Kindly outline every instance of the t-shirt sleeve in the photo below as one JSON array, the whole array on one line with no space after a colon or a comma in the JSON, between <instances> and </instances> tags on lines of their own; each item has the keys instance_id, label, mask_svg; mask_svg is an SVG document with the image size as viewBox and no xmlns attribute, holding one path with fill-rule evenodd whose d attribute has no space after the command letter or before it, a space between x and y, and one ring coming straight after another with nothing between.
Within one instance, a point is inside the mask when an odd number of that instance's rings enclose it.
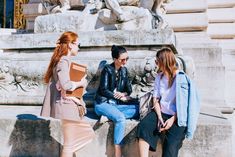
<instances>
[{"instance_id":1,"label":"t-shirt sleeve","mask_svg":"<svg viewBox=\"0 0 235 157\"><path fill-rule=\"evenodd\" d=\"M160 76L158 73L155 78L154 85L153 97L158 98L160 98L160 90L159 92L160 87L159 89L160 83L159 85L160 81Z\"/></svg>"}]
</instances>

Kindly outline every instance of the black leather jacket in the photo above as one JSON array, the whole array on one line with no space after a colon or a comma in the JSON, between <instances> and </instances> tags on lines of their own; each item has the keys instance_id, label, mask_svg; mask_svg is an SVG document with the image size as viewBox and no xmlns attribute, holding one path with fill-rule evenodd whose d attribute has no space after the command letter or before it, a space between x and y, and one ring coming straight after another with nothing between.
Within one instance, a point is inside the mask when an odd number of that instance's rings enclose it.
<instances>
[{"instance_id":1,"label":"black leather jacket","mask_svg":"<svg viewBox=\"0 0 235 157\"><path fill-rule=\"evenodd\" d=\"M115 71L115 67L113 62L112 64L106 65L102 71L101 73L100 80L100 84L96 94L96 98L95 99L97 104L114 99L115 101L114 94L114 89L116 88L117 91L121 92L125 92L129 95L131 94L132 90L131 84L128 77L128 72L126 67L121 67L118 71L116 75ZM117 100L118 104L119 103L121 102ZM117 80L116 81L117 74L118 76Z\"/></svg>"}]
</instances>

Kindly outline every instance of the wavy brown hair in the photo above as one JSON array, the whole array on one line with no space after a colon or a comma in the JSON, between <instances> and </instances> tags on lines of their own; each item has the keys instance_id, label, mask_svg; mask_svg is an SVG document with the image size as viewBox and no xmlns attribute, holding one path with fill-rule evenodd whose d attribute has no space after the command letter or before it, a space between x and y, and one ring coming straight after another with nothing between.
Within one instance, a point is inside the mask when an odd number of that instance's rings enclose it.
<instances>
[{"instance_id":1,"label":"wavy brown hair","mask_svg":"<svg viewBox=\"0 0 235 157\"><path fill-rule=\"evenodd\" d=\"M76 41L78 37L78 35L76 33L68 31L69 32L64 32L60 37L57 42L57 45L52 56L47 70L44 77L44 82L48 84L53 74L53 68L57 65L60 60L62 56L66 56L68 53L69 47L69 43L72 43Z\"/></svg>"},{"instance_id":2,"label":"wavy brown hair","mask_svg":"<svg viewBox=\"0 0 235 157\"><path fill-rule=\"evenodd\" d=\"M174 54L172 50L168 47L164 47L158 51L156 55L156 58L159 63L159 70L165 74L167 74L169 76L169 80L168 87L169 89L172 85L174 80L176 69L177 71L176 63L176 59Z\"/></svg>"}]
</instances>

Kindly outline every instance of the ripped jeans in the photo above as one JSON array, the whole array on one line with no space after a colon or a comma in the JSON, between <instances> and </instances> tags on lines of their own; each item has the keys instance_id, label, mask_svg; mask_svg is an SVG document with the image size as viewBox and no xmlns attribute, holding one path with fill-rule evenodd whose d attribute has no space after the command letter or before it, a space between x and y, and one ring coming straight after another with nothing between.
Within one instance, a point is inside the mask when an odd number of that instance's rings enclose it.
<instances>
[{"instance_id":1,"label":"ripped jeans","mask_svg":"<svg viewBox=\"0 0 235 157\"><path fill-rule=\"evenodd\" d=\"M105 116L109 119L113 121L115 126L114 127L114 144L117 145L122 145L125 131L126 119L131 119L140 117L139 116L139 105L137 104L127 104L129 105L124 104L120 104L104 102L99 104L95 103L95 111L98 116Z\"/></svg>"}]
</instances>

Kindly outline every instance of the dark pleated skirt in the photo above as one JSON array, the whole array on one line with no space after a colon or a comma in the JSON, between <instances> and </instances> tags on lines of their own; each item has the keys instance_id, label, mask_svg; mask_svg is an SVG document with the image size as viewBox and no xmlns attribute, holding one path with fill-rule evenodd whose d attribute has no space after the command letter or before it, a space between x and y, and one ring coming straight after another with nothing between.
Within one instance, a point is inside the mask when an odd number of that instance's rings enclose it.
<instances>
[{"instance_id":1,"label":"dark pleated skirt","mask_svg":"<svg viewBox=\"0 0 235 157\"><path fill-rule=\"evenodd\" d=\"M156 151L156 148L158 140L159 139L161 134L159 133L157 125L158 120L157 115L155 112L156 111L152 111L142 119L137 127L137 138L140 138L146 141L150 146L150 150L152 151Z\"/></svg>"}]
</instances>

